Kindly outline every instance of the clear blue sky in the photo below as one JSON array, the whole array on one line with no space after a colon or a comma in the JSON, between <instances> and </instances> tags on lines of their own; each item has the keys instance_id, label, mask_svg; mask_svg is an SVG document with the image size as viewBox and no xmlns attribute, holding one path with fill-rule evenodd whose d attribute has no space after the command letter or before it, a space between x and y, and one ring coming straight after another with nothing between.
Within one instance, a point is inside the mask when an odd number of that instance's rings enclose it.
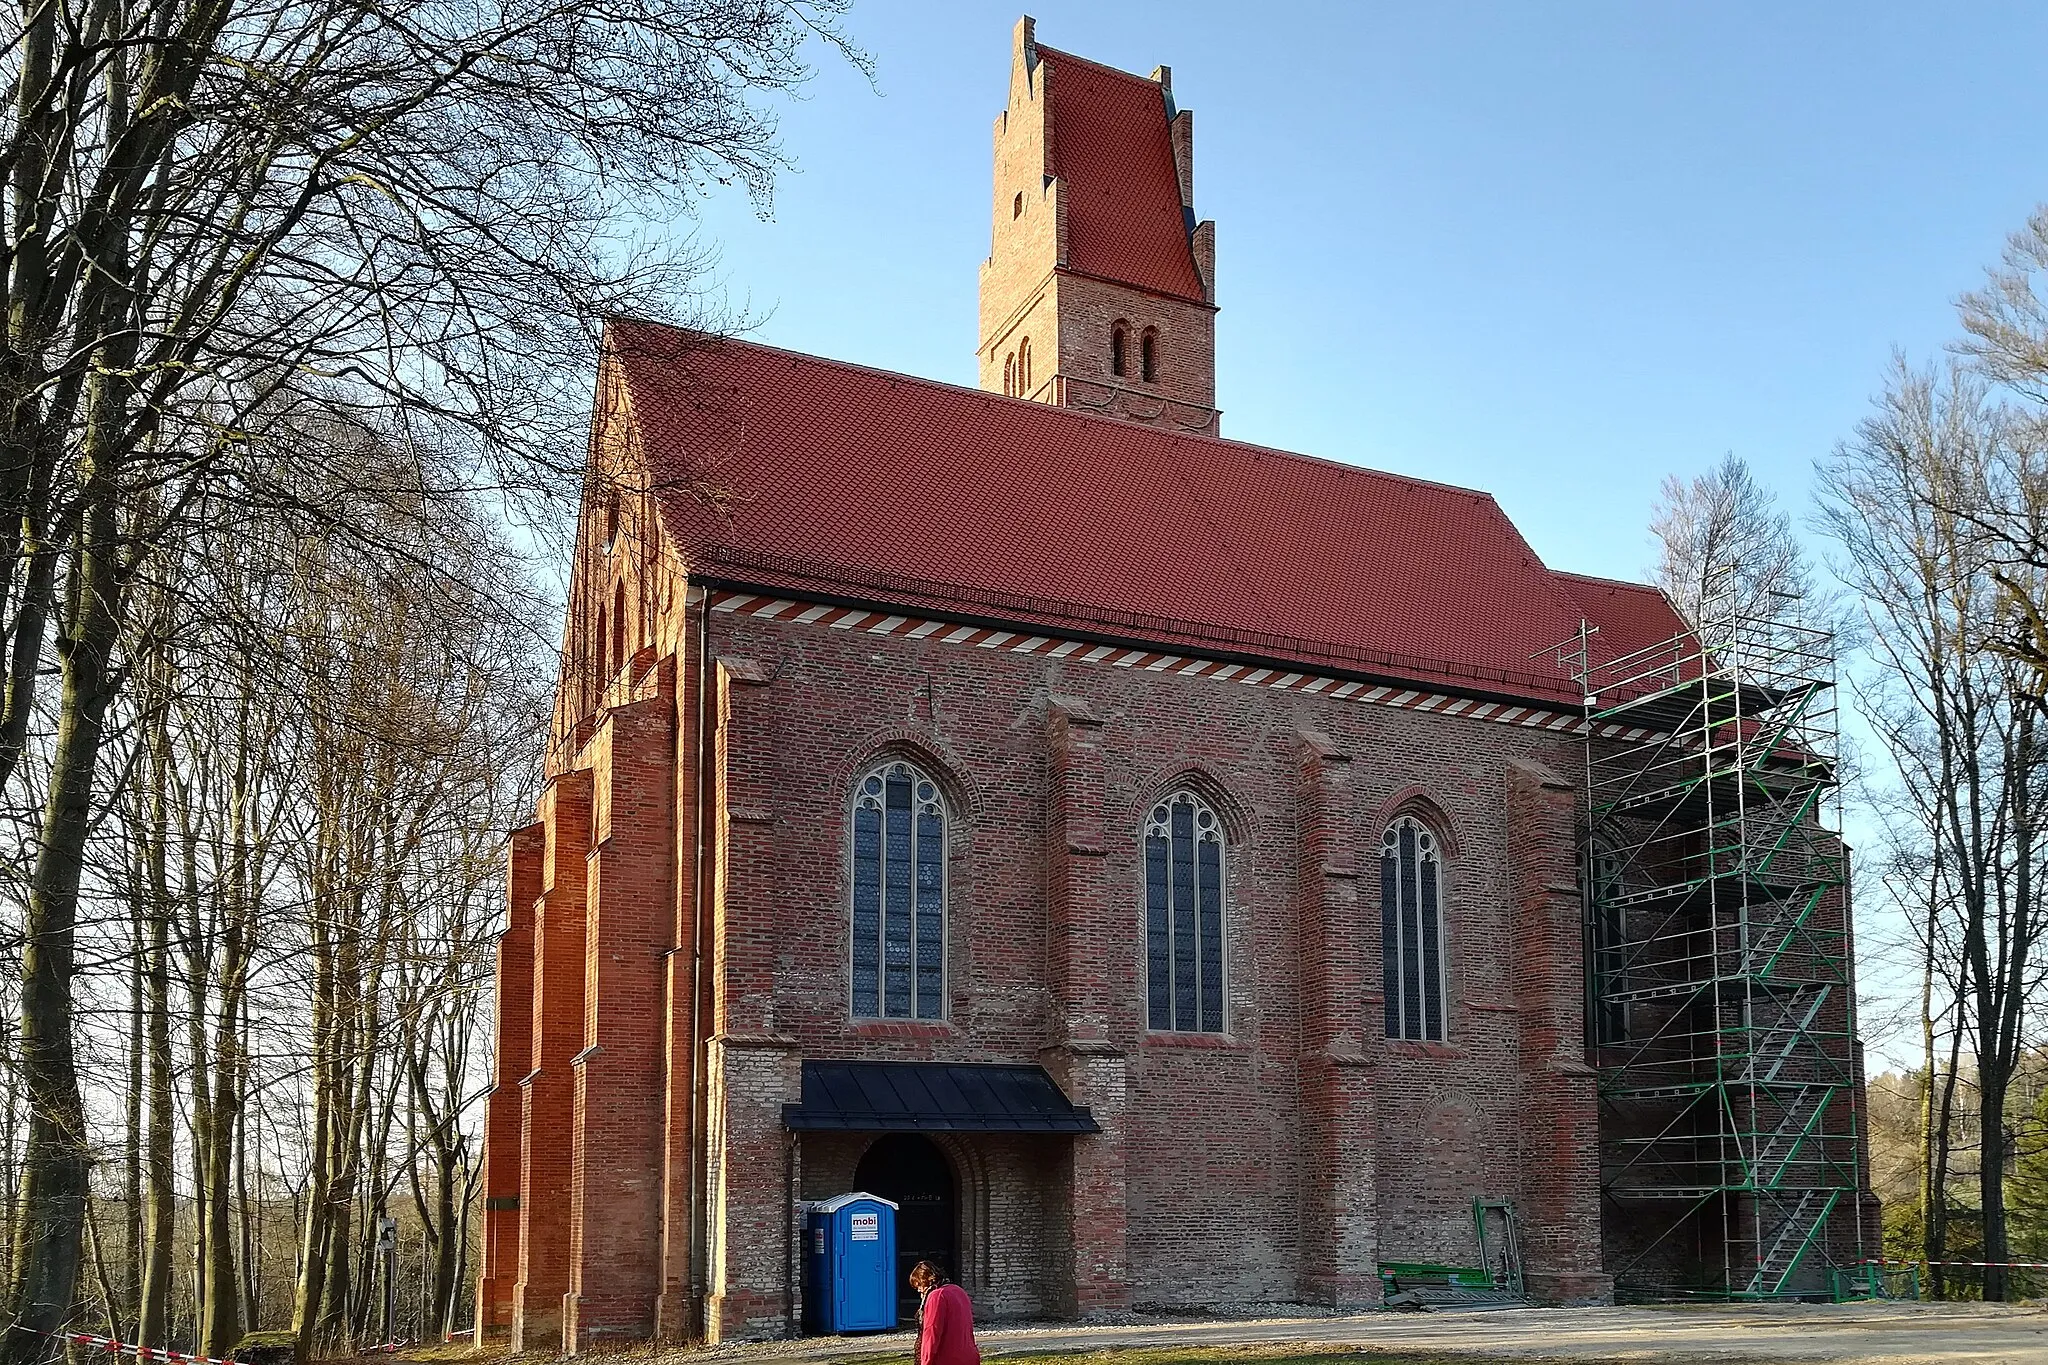
<instances>
[{"instance_id":1,"label":"clear blue sky","mask_svg":"<svg viewBox=\"0 0 2048 1365\"><path fill-rule=\"evenodd\" d=\"M1813 465L1862 415L1894 345L1927 359L1954 334L1952 299L1974 283L2048 187L2048 6L1976 4L1354 3L1325 4L1041 0L1030 7L1045 43L1139 72L1170 63L1178 101L1196 115L1196 210L1218 222L1218 390L1229 436L1491 490L1551 565L1637 578L1651 559L1644 524L1660 478L1736 451L1803 513ZM721 246L725 291L767 318L753 336L796 349L971 385L977 265L989 248L990 122L1003 104L1015 0L857 0L846 27L879 63L874 87L825 53L802 101L783 110L784 146L799 168L780 182L771 221L758 221L735 190L704 206L700 228Z\"/></svg>"}]
</instances>

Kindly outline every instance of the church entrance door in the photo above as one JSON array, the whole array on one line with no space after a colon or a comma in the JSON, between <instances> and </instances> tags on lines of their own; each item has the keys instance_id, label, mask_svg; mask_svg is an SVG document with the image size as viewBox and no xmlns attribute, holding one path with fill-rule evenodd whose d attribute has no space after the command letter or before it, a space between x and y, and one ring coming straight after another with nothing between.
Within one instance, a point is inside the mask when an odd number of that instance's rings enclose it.
<instances>
[{"instance_id":1,"label":"church entrance door","mask_svg":"<svg viewBox=\"0 0 2048 1365\"><path fill-rule=\"evenodd\" d=\"M877 1140L857 1164L855 1187L896 1203L897 1284L900 1321L915 1320L919 1297L908 1285L908 1273L921 1260L930 1260L951 1278L958 1275L958 1198L956 1182L948 1159L928 1138L917 1134L890 1134Z\"/></svg>"}]
</instances>

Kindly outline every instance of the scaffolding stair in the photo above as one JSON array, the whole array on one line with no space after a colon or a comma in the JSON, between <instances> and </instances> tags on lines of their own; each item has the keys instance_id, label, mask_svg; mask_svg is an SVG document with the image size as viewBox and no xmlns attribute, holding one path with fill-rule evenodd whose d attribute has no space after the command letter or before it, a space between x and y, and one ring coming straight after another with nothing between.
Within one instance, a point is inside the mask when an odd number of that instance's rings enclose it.
<instances>
[{"instance_id":1,"label":"scaffolding stair","mask_svg":"<svg viewBox=\"0 0 2048 1365\"><path fill-rule=\"evenodd\" d=\"M1588 1040L1600 1075L1599 1096L1621 1125L1607 1140L1601 1182L1607 1198L1630 1202L1628 1256L1615 1265L1617 1280L1657 1297L1709 1291L1728 1298L1779 1297L1806 1283L1815 1260L1850 1254L1846 1226L1838 1249L1830 1220L1861 1181L1855 1109L1838 1102L1855 1077L1847 929L1828 900L1846 884L1839 830L1834 640L1826 631L1736 610L1730 569L1717 569L1705 592L1715 611L1669 640L1608 657L1589 622L1555 652L1586 698L1585 837L1590 1020L1618 1017L1620 1026ZM1699 1242L1698 1266L1675 1275L1657 1259L1680 1238Z\"/></svg>"},{"instance_id":2,"label":"scaffolding stair","mask_svg":"<svg viewBox=\"0 0 2048 1365\"><path fill-rule=\"evenodd\" d=\"M1818 1238L1839 1197L1839 1191L1828 1189L1804 1189L1797 1200L1786 1212L1768 1250L1760 1260L1744 1292L1745 1296L1772 1297L1784 1295L1806 1254Z\"/></svg>"},{"instance_id":3,"label":"scaffolding stair","mask_svg":"<svg viewBox=\"0 0 2048 1365\"><path fill-rule=\"evenodd\" d=\"M1832 986L1822 985L1795 991L1792 1012L1798 1011L1798 999L1802 996L1809 997L1803 1011L1790 1020L1783 1019L1763 1030L1749 1050L1742 1067L1730 1080L1737 1085L1776 1082L1786 1065L1809 1037L1814 1023L1832 991Z\"/></svg>"},{"instance_id":4,"label":"scaffolding stair","mask_svg":"<svg viewBox=\"0 0 2048 1365\"><path fill-rule=\"evenodd\" d=\"M1827 1084L1801 1084L1781 1097L1783 1106L1778 1125L1762 1142L1750 1164L1750 1183L1760 1190L1774 1191L1779 1188L1834 1097L1837 1087Z\"/></svg>"}]
</instances>

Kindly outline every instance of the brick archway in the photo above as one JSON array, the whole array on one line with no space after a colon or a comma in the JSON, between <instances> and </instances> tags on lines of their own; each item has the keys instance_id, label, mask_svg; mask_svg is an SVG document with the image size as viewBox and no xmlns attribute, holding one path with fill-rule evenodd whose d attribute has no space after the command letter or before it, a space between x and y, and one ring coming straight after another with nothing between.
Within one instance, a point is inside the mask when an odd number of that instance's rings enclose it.
<instances>
[{"instance_id":1,"label":"brick archway","mask_svg":"<svg viewBox=\"0 0 2048 1365\"><path fill-rule=\"evenodd\" d=\"M961 1183L954 1164L932 1139L917 1133L890 1133L875 1140L861 1157L855 1171L855 1186L896 1204L897 1289L900 1318L914 1319L919 1300L908 1284L909 1271L921 1260L930 1260L952 1279L961 1276Z\"/></svg>"}]
</instances>

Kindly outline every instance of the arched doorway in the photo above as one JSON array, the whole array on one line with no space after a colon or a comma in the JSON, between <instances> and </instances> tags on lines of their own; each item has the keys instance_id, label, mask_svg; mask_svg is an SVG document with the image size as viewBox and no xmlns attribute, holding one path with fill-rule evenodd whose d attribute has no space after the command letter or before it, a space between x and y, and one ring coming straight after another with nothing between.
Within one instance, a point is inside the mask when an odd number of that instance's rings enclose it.
<instances>
[{"instance_id":1,"label":"arched doorway","mask_svg":"<svg viewBox=\"0 0 2048 1365\"><path fill-rule=\"evenodd\" d=\"M896 1236L899 1315L902 1320L914 1319L918 1305L917 1294L907 1286L909 1271L921 1260L930 1260L950 1276L958 1275L958 1190L951 1164L936 1145L920 1134L891 1134L878 1139L861 1158L856 1171L855 1187L897 1204Z\"/></svg>"}]
</instances>

